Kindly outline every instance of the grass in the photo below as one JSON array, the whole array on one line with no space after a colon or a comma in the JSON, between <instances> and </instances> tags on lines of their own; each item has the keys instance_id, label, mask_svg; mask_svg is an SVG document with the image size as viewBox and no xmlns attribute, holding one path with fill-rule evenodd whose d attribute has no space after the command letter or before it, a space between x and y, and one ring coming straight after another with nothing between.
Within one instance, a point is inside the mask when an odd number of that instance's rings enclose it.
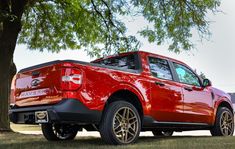
<instances>
[{"instance_id":1,"label":"grass","mask_svg":"<svg viewBox=\"0 0 235 149\"><path fill-rule=\"evenodd\" d=\"M77 137L74 141L53 142L49 142L44 139L42 135L25 135L17 133L0 133L0 148L8 149L25 149L29 148L38 149L49 149L53 148L60 149L70 148L68 149L87 148L105 149L134 148L132 149L139 148L144 148L167 149L205 149L209 148L218 149L235 149L235 137L191 137L187 136L181 137L157 138L151 137L140 137L136 143L132 145L124 146L114 146L106 145L100 138L90 137Z\"/></svg>"},{"instance_id":2,"label":"grass","mask_svg":"<svg viewBox=\"0 0 235 149\"><path fill-rule=\"evenodd\" d=\"M202 136L204 137L181 136L177 136L165 138L145 137L140 137L136 143L131 145L125 146L111 146L104 143L101 138L93 137L76 137L76 139L72 141L52 142L46 141L42 135L28 135L17 133L10 132L10 133L5 132L0 134L0 148L7 149L25 149L29 148L38 149L50 149L54 148L59 149L63 149L67 148L70 149L85 148L108 149L131 148L129 149L143 148L166 149L206 149L210 148L217 149L235 149L235 137L212 137L208 136L208 137ZM32 130L40 130L38 126L18 125L12 125L12 129L20 131L27 130L27 131Z\"/></svg>"}]
</instances>

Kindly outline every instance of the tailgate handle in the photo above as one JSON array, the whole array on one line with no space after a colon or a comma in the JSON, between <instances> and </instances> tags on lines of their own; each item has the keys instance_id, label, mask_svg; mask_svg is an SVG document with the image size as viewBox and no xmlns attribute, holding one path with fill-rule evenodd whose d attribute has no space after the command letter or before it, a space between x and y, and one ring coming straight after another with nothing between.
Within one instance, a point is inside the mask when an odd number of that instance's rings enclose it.
<instances>
[{"instance_id":1,"label":"tailgate handle","mask_svg":"<svg viewBox=\"0 0 235 149\"><path fill-rule=\"evenodd\" d=\"M32 71L32 76L37 77L41 74L40 73L39 71L34 71L33 73Z\"/></svg>"}]
</instances>

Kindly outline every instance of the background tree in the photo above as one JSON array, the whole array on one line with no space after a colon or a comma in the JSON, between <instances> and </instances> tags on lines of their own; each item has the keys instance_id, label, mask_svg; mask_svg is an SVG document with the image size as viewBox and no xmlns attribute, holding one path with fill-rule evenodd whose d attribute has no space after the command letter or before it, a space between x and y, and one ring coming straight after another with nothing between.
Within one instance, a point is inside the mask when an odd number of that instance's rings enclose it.
<instances>
[{"instance_id":1,"label":"background tree","mask_svg":"<svg viewBox=\"0 0 235 149\"><path fill-rule=\"evenodd\" d=\"M13 61L13 55L17 41L21 44L26 44L29 49L42 51L47 50L54 52L67 49L84 49L92 56L99 56L112 53L139 49L139 41L133 36L127 36L126 33L127 28L122 21L122 16L142 16L148 21L150 25L146 24L146 28L138 32L143 36L148 38L149 42L155 42L159 45L167 41L169 44L169 50L176 52L183 50L190 50L193 46L190 40L192 36L191 29L196 28L201 38L209 34L208 26L209 24L205 17L208 11L215 11L220 3L218 0L131 0L1 0L0 3L0 130L9 130L8 114L8 101L10 89L10 83L16 71L15 65Z\"/></svg>"}]
</instances>

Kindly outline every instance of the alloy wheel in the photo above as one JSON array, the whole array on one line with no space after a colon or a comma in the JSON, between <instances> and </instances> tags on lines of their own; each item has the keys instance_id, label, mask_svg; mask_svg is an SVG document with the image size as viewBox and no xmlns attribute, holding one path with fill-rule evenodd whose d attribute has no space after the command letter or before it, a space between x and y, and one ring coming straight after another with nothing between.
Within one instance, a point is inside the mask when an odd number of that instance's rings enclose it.
<instances>
[{"instance_id":1,"label":"alloy wheel","mask_svg":"<svg viewBox=\"0 0 235 149\"><path fill-rule=\"evenodd\" d=\"M220 128L223 135L224 136L231 136L233 134L234 126L233 118L231 114L227 111L225 111L221 114L220 123Z\"/></svg>"},{"instance_id":2,"label":"alloy wheel","mask_svg":"<svg viewBox=\"0 0 235 149\"><path fill-rule=\"evenodd\" d=\"M70 137L74 130L73 131L73 127L70 126L72 125L60 124L52 124L52 129L54 133L59 139L64 140Z\"/></svg>"},{"instance_id":3,"label":"alloy wheel","mask_svg":"<svg viewBox=\"0 0 235 149\"><path fill-rule=\"evenodd\" d=\"M113 120L113 131L117 139L124 144L127 144L133 141L136 137L138 131L137 131L139 126L137 125L139 125L137 117L135 113L131 108L127 107L121 107L115 114Z\"/></svg>"}]
</instances>

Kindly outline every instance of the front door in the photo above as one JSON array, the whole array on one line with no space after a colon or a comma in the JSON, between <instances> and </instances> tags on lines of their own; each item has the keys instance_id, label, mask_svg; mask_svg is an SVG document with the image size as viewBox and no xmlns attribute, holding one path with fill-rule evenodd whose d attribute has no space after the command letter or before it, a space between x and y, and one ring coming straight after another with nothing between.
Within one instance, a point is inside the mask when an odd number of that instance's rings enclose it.
<instances>
[{"instance_id":1,"label":"front door","mask_svg":"<svg viewBox=\"0 0 235 149\"><path fill-rule=\"evenodd\" d=\"M188 67L181 64L173 63L174 68L180 82L182 86L182 88L184 99L184 111L185 117L184 121L186 122L201 123L210 123L212 119L213 114L212 99L212 95L209 87L203 87L198 76L190 69Z\"/></svg>"}]
</instances>

